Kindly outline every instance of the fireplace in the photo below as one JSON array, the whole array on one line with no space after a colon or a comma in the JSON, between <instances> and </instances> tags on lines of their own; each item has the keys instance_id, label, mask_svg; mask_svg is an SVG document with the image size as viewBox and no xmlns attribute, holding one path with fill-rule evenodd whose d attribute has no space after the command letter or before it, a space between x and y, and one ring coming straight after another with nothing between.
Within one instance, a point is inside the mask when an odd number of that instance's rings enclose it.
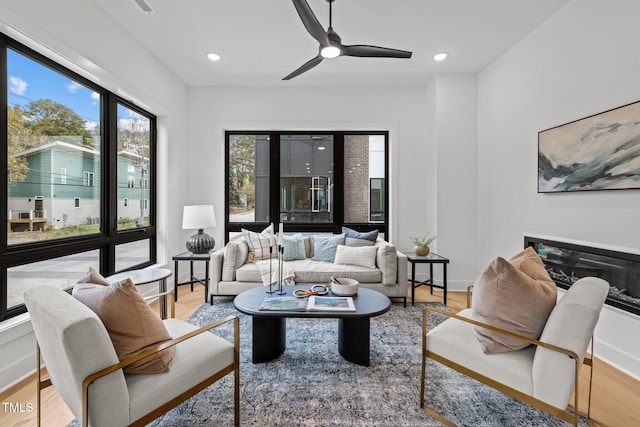
<instances>
[{"instance_id":1,"label":"fireplace","mask_svg":"<svg viewBox=\"0 0 640 427\"><path fill-rule=\"evenodd\" d=\"M609 294L605 303L640 316L640 254L588 246L582 242L578 244L565 241L557 241L552 238L524 235L524 247L532 246L541 258L549 274L558 287L567 289L577 280L583 277L590 276L602 278L610 284Z\"/></svg>"}]
</instances>

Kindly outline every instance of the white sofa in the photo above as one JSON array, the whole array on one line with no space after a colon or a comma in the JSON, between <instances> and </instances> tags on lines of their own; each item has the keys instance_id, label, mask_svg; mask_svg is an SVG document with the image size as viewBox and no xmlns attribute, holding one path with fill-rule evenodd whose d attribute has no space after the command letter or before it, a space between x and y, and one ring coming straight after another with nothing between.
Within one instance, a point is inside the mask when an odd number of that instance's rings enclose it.
<instances>
[{"instance_id":1,"label":"white sofa","mask_svg":"<svg viewBox=\"0 0 640 427\"><path fill-rule=\"evenodd\" d=\"M286 262L295 270L294 281L298 284L325 284L330 282L331 276L356 279L360 282L360 286L378 291L392 298L402 298L406 307L407 289L407 257L396 249L394 245L378 237L375 244L377 248L375 268L352 265L346 265L314 260L310 258ZM211 300L215 296L234 296L246 290L263 285L259 271L255 264L246 262L249 249L244 239L237 239L229 242L225 247L213 253L211 258L209 296Z\"/></svg>"}]
</instances>

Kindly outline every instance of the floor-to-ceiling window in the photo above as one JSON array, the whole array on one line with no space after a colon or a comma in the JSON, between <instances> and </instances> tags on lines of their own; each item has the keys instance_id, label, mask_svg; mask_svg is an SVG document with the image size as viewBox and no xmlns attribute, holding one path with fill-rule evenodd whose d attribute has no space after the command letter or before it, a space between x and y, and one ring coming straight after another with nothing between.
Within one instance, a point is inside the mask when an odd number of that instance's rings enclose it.
<instances>
[{"instance_id":1,"label":"floor-to-ceiling window","mask_svg":"<svg viewBox=\"0 0 640 427\"><path fill-rule=\"evenodd\" d=\"M29 287L42 283L68 290L92 267L106 275L122 270L149 265L155 261L155 116L46 57L0 34L0 68L6 83L0 86L0 104L5 114L0 114L1 142L0 161L8 183L0 189L0 216L7 225L0 229L0 320L25 312L22 294Z\"/></svg>"},{"instance_id":2,"label":"floor-to-ceiling window","mask_svg":"<svg viewBox=\"0 0 640 427\"><path fill-rule=\"evenodd\" d=\"M377 229L384 234L388 231L388 207L387 187L388 157L388 132L250 132L226 131L227 204L226 233L229 240L243 228L259 230L273 223L284 223L286 231L329 232L339 232L342 226L363 230Z\"/></svg>"}]
</instances>

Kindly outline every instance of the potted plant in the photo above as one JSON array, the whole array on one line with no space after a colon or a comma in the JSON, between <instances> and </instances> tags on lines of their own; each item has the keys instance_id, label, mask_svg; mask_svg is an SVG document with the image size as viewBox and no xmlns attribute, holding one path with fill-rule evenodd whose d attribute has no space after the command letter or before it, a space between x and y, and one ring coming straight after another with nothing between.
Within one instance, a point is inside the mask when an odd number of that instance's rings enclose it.
<instances>
[{"instance_id":1,"label":"potted plant","mask_svg":"<svg viewBox=\"0 0 640 427\"><path fill-rule=\"evenodd\" d=\"M415 245L414 250L416 255L421 256L425 256L429 254L429 245L438 237L434 235L430 237L428 231L423 238L411 237L410 238L414 245Z\"/></svg>"}]
</instances>

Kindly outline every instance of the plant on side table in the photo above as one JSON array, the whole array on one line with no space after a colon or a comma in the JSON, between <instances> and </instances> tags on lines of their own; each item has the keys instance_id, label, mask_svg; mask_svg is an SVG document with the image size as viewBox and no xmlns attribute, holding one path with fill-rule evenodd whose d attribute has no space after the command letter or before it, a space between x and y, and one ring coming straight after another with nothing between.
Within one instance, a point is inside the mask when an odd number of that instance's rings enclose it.
<instances>
[{"instance_id":1,"label":"plant on side table","mask_svg":"<svg viewBox=\"0 0 640 427\"><path fill-rule=\"evenodd\" d=\"M428 255L430 250L429 245L438 237L434 235L430 237L428 231L422 238L414 237L409 237L415 246L414 249L415 254L419 256L424 256Z\"/></svg>"}]
</instances>

